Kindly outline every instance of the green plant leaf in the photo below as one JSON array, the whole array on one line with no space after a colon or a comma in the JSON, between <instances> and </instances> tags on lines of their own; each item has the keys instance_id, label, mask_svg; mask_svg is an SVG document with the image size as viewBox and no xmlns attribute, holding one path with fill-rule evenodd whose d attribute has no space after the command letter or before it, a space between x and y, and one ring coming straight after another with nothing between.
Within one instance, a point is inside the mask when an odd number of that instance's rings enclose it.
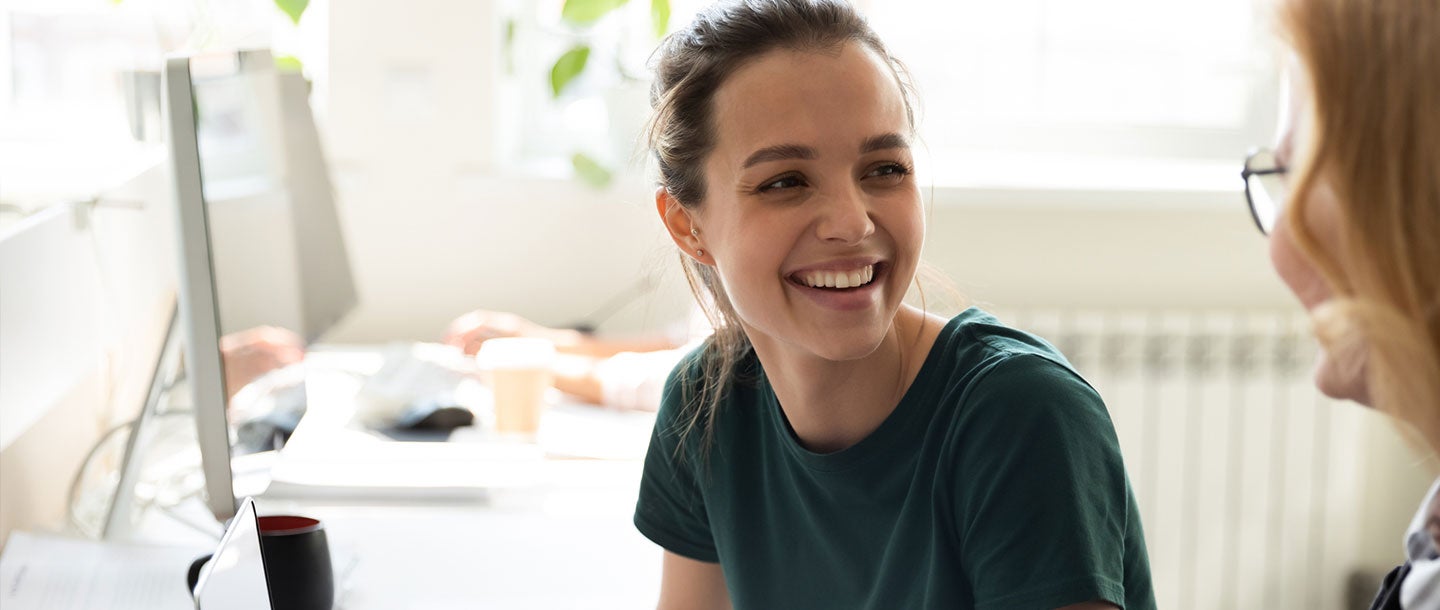
<instances>
[{"instance_id":1,"label":"green plant leaf","mask_svg":"<svg viewBox=\"0 0 1440 610\"><path fill-rule=\"evenodd\" d=\"M310 0L274 0L276 6L290 18L292 22L298 25L299 20L308 6Z\"/></svg>"},{"instance_id":2,"label":"green plant leaf","mask_svg":"<svg viewBox=\"0 0 1440 610\"><path fill-rule=\"evenodd\" d=\"M651 15L656 38L663 38L668 30L671 8L669 0L651 0Z\"/></svg>"},{"instance_id":3,"label":"green plant leaf","mask_svg":"<svg viewBox=\"0 0 1440 610\"><path fill-rule=\"evenodd\" d=\"M562 20L575 25L588 25L593 23L620 6L624 5L629 0L566 0L562 9Z\"/></svg>"},{"instance_id":4,"label":"green plant leaf","mask_svg":"<svg viewBox=\"0 0 1440 610\"><path fill-rule=\"evenodd\" d=\"M506 20L504 28L503 39L503 57L506 73L512 76L515 72L514 61L515 49L516 23L515 19L511 18Z\"/></svg>"},{"instance_id":5,"label":"green plant leaf","mask_svg":"<svg viewBox=\"0 0 1440 610\"><path fill-rule=\"evenodd\" d=\"M577 176L588 185L597 189L605 188L612 181L612 173L593 159L583 153L574 153L571 158L572 166Z\"/></svg>"},{"instance_id":6,"label":"green plant leaf","mask_svg":"<svg viewBox=\"0 0 1440 610\"><path fill-rule=\"evenodd\" d=\"M298 57L287 55L274 57L274 61L277 69L282 72L290 72L299 73L303 72L303 63Z\"/></svg>"},{"instance_id":7,"label":"green plant leaf","mask_svg":"<svg viewBox=\"0 0 1440 610\"><path fill-rule=\"evenodd\" d=\"M550 73L550 81L552 89L552 96L558 98L567 85L583 72L590 54L590 48L584 44L572 48L557 59Z\"/></svg>"}]
</instances>

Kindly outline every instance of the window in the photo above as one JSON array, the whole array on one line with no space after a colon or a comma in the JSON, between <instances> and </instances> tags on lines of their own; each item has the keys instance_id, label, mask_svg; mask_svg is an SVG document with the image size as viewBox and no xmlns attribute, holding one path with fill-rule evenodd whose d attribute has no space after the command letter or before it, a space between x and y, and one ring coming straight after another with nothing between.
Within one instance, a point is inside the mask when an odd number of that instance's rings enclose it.
<instances>
[{"instance_id":1,"label":"window","mask_svg":"<svg viewBox=\"0 0 1440 610\"><path fill-rule=\"evenodd\" d=\"M1255 0L1101 0L1079 3L1068 0L1008 0L1004 2L917 0L855 0L874 28L911 71L920 93L921 128L936 186L1079 189L1234 191L1236 159L1248 148L1272 138L1279 82L1262 3ZM569 175L569 155L582 150L612 165L626 164L645 116L649 74L644 63L656 41L643 35L648 2L631 2L584 33L560 22L560 0L511 3L508 20L516 24L504 61L500 150L545 174ZM545 77L556 58L575 41L588 42L595 51L572 92L552 98ZM683 27L706 2L675 2L670 28Z\"/></svg>"},{"instance_id":2,"label":"window","mask_svg":"<svg viewBox=\"0 0 1440 610\"><path fill-rule=\"evenodd\" d=\"M1235 159L1248 147L1272 137L1278 85L1262 4L1251 0L1101 0L1079 3L1066 0L1009 0L1005 2L901 0L872 0L862 5L873 27L911 71L922 98L922 132L933 159L937 184L1144 187L1149 179L1180 188L1233 188Z\"/></svg>"},{"instance_id":3,"label":"window","mask_svg":"<svg viewBox=\"0 0 1440 610\"><path fill-rule=\"evenodd\" d=\"M580 153L596 161L609 171L635 174L642 171L640 138L649 109L648 97L651 78L648 61L657 44L649 1L632 0L589 26L579 27L562 22L561 14L562 0L527 0L509 3L501 12L505 42L501 51L502 92L500 96L499 147L509 161L544 175L570 176L573 155ZM590 48L584 71L556 96L548 79L555 63L567 50L580 45ZM669 30L686 25L706 2L702 0L670 0Z\"/></svg>"},{"instance_id":4,"label":"window","mask_svg":"<svg viewBox=\"0 0 1440 610\"><path fill-rule=\"evenodd\" d=\"M160 77L165 54L185 50L276 46L282 54L296 49L310 53L313 47L269 0L234 2L175 0L10 0L0 10L0 172L6 177L2 203L24 212L41 205L74 198L86 198L143 168L136 166L161 139L163 128L160 112ZM326 0L312 0L311 5L326 6ZM323 16L306 22L323 25Z\"/></svg>"}]
</instances>

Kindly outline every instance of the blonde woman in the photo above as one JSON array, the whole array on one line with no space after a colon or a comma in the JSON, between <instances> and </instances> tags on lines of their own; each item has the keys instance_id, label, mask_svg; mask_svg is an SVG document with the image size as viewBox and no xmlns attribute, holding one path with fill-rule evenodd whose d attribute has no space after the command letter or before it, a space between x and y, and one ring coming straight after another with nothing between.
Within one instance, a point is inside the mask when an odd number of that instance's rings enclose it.
<instances>
[{"instance_id":1,"label":"blonde woman","mask_svg":"<svg viewBox=\"0 0 1440 610\"><path fill-rule=\"evenodd\" d=\"M1435 0L1284 0L1279 8L1282 31L1298 62L1291 79L1292 103L1277 149L1251 154L1244 171L1251 210L1262 232L1269 234L1271 259L1278 274L1311 314L1322 351L1314 382L1324 394L1371 406L1396 417L1424 450L1440 451L1440 3ZM1440 609L1440 506L1436 500L1438 482L1425 497L1403 543L1408 561L1390 574L1371 608Z\"/></svg>"}]
</instances>

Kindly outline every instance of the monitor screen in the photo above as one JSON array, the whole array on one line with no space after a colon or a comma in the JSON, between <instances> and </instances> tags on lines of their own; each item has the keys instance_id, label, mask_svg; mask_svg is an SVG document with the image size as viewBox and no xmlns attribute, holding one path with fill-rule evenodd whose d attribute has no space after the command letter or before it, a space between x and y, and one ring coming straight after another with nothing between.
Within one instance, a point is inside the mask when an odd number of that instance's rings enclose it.
<instances>
[{"instance_id":1,"label":"monitor screen","mask_svg":"<svg viewBox=\"0 0 1440 610\"><path fill-rule=\"evenodd\" d=\"M174 58L166 64L166 101L178 217L180 266L179 305L188 386L194 405L209 507L221 520L235 511L231 457L278 447L306 409L302 358L305 347L354 306L355 296L341 232L303 84L297 75L279 75L267 51L244 52Z\"/></svg>"}]
</instances>

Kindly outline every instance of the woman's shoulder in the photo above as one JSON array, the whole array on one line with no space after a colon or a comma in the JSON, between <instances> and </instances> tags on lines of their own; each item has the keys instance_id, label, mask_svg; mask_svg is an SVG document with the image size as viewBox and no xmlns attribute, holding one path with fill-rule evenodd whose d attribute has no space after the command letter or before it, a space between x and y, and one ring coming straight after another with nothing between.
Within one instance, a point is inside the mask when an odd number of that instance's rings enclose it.
<instances>
[{"instance_id":1,"label":"woman's shoulder","mask_svg":"<svg viewBox=\"0 0 1440 610\"><path fill-rule=\"evenodd\" d=\"M963 409L1034 409L1081 403L1103 406L1098 395L1058 349L1038 336L1004 324L994 316L977 308L970 308L950 320L942 331L930 358L940 370L929 376L945 387L949 395L946 402Z\"/></svg>"},{"instance_id":2,"label":"woman's shoulder","mask_svg":"<svg viewBox=\"0 0 1440 610\"><path fill-rule=\"evenodd\" d=\"M1022 368L1055 368L1073 372L1074 368L1060 351L1041 337L1005 324L993 315L979 308L971 307L950 319L940 331L929 359L948 370L952 377L982 376L991 369L1002 366L1007 369Z\"/></svg>"},{"instance_id":3,"label":"woman's shoulder","mask_svg":"<svg viewBox=\"0 0 1440 610\"><path fill-rule=\"evenodd\" d=\"M1037 336L1004 325L985 312L970 310L947 326L942 341L949 337L953 368L942 372L944 392L935 402L930 433L946 437L942 444L957 463L990 459L975 452L1043 451L1056 456L1099 455L1108 460L1118 460L1119 448L1112 421L1101 396L1055 348Z\"/></svg>"}]
</instances>

